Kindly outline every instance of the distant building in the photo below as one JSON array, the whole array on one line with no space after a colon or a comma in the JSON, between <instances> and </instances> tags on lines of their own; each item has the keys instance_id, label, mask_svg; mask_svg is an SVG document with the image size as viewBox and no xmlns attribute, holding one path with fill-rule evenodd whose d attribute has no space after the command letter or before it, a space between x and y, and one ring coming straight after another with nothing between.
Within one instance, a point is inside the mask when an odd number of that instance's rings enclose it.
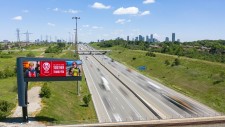
<instances>
[{"instance_id":1,"label":"distant building","mask_svg":"<svg viewBox=\"0 0 225 127\"><path fill-rule=\"evenodd\" d=\"M169 42L169 37L166 37L165 40L165 42Z\"/></svg>"},{"instance_id":2,"label":"distant building","mask_svg":"<svg viewBox=\"0 0 225 127\"><path fill-rule=\"evenodd\" d=\"M172 33L172 42L175 42L175 33Z\"/></svg>"},{"instance_id":3,"label":"distant building","mask_svg":"<svg viewBox=\"0 0 225 127\"><path fill-rule=\"evenodd\" d=\"M150 42L149 36L147 34L146 38L146 42Z\"/></svg>"},{"instance_id":4,"label":"distant building","mask_svg":"<svg viewBox=\"0 0 225 127\"><path fill-rule=\"evenodd\" d=\"M151 34L150 42L154 42L153 34Z\"/></svg>"},{"instance_id":5,"label":"distant building","mask_svg":"<svg viewBox=\"0 0 225 127\"><path fill-rule=\"evenodd\" d=\"M143 35L139 35L139 39L137 40L142 41L144 41L144 37L141 36Z\"/></svg>"},{"instance_id":6,"label":"distant building","mask_svg":"<svg viewBox=\"0 0 225 127\"><path fill-rule=\"evenodd\" d=\"M135 37L135 41L138 41L138 37Z\"/></svg>"},{"instance_id":7,"label":"distant building","mask_svg":"<svg viewBox=\"0 0 225 127\"><path fill-rule=\"evenodd\" d=\"M180 39L177 39L177 42L180 42Z\"/></svg>"},{"instance_id":8,"label":"distant building","mask_svg":"<svg viewBox=\"0 0 225 127\"><path fill-rule=\"evenodd\" d=\"M129 36L127 36L127 41L129 41Z\"/></svg>"}]
</instances>

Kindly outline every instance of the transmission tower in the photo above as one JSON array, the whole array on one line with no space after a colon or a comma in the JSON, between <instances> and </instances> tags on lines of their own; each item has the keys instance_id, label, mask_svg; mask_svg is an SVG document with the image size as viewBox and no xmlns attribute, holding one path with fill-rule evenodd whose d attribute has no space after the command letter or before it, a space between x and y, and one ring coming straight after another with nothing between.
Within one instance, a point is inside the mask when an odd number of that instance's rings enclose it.
<instances>
[{"instance_id":1,"label":"transmission tower","mask_svg":"<svg viewBox=\"0 0 225 127\"><path fill-rule=\"evenodd\" d=\"M20 32L19 28L16 29L17 35L17 42L20 42Z\"/></svg>"},{"instance_id":2,"label":"transmission tower","mask_svg":"<svg viewBox=\"0 0 225 127\"><path fill-rule=\"evenodd\" d=\"M29 35L33 33L29 33L27 29L27 32L26 33L22 33L26 35L26 42L29 42Z\"/></svg>"}]
</instances>

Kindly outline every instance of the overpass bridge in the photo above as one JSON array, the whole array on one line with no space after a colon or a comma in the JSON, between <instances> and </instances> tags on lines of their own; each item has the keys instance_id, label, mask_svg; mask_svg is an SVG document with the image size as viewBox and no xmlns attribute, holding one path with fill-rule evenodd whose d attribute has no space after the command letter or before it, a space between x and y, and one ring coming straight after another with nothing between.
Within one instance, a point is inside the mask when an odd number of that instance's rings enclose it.
<instances>
[{"instance_id":1,"label":"overpass bridge","mask_svg":"<svg viewBox=\"0 0 225 127\"><path fill-rule=\"evenodd\" d=\"M102 55L107 54L105 53L112 51L110 50L78 50L78 54L81 55Z\"/></svg>"}]
</instances>

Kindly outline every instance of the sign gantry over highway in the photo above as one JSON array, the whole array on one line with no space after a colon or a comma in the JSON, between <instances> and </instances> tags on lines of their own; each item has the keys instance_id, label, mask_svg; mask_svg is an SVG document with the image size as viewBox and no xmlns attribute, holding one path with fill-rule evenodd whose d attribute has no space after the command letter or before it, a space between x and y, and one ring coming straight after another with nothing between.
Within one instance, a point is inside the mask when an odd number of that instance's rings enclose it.
<instances>
[{"instance_id":1,"label":"sign gantry over highway","mask_svg":"<svg viewBox=\"0 0 225 127\"><path fill-rule=\"evenodd\" d=\"M22 108L23 114L23 121L26 122L28 121L27 106L28 102L27 101L27 94L28 82L35 81L81 81L81 69L82 61L78 60L65 59L47 58L34 58L21 57L17 58L17 75L18 95L18 100L19 104Z\"/></svg>"}]
</instances>

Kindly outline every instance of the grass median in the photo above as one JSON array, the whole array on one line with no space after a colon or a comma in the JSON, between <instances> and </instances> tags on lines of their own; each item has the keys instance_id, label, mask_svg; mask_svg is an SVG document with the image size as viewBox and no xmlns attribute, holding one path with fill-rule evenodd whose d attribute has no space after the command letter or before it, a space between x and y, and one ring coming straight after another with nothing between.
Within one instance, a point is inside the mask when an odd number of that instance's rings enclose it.
<instances>
[{"instance_id":1,"label":"grass median","mask_svg":"<svg viewBox=\"0 0 225 127\"><path fill-rule=\"evenodd\" d=\"M113 51L109 53L109 56L115 60L120 62L137 71L160 82L165 85L179 92L191 97L200 102L205 104L214 109L225 114L225 64L194 59L183 57L179 57L174 55L170 55L158 53L157 52L155 57L146 56L146 51L135 50L131 50L123 48L118 46L119 47L115 47L107 48ZM176 58L180 60L180 65L176 66L171 66ZM139 71L138 69L139 66L146 66L147 70ZM91 45L95 47L95 48L99 48L95 43ZM165 60L169 62L169 64L165 64Z\"/></svg>"}]
</instances>

